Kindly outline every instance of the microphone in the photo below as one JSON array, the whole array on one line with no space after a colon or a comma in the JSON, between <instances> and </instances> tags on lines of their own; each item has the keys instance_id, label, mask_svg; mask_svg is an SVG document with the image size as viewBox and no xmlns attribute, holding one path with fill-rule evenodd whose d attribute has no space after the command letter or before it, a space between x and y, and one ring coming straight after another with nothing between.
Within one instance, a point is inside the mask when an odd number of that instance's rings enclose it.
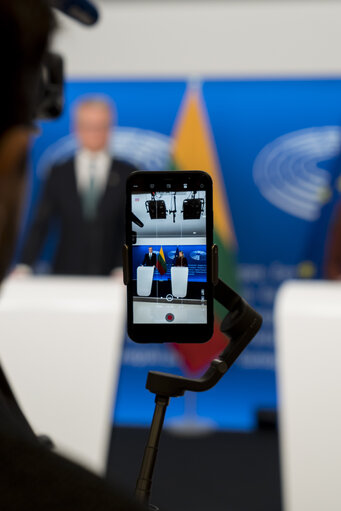
<instances>
[{"instance_id":1,"label":"microphone","mask_svg":"<svg viewBox=\"0 0 341 511\"><path fill-rule=\"evenodd\" d=\"M75 19L81 23L89 26L94 24L98 21L99 15L97 8L88 0L49 0L50 5L55 8L59 10L65 14Z\"/></svg>"},{"instance_id":2,"label":"microphone","mask_svg":"<svg viewBox=\"0 0 341 511\"><path fill-rule=\"evenodd\" d=\"M136 224L137 225L142 228L143 226L144 228L144 225L142 221L133 213L131 211L131 218L132 222Z\"/></svg>"}]
</instances>

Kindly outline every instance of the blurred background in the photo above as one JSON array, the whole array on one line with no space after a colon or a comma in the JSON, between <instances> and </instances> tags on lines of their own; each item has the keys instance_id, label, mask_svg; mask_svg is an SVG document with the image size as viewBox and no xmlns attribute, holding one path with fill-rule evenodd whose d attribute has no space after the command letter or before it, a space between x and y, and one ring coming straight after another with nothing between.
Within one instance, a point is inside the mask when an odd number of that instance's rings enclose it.
<instances>
[{"instance_id":1,"label":"blurred background","mask_svg":"<svg viewBox=\"0 0 341 511\"><path fill-rule=\"evenodd\" d=\"M262 329L222 381L210 392L173 399L167 412L164 448L161 443L159 470L155 484L155 502L167 509L247 509L281 509L277 433L277 405L273 312L276 294L282 283L290 279L310 279L333 278L328 268L331 227L341 192L340 166L341 146L341 5L338 1L194 0L99 0L100 21L92 28L84 28L59 14L60 25L53 48L65 57L66 75L64 113L57 121L41 122L41 135L32 144L29 190L15 265L19 263L46 180L53 167L73 157L80 146L73 120L78 103L95 97L109 103L114 112L108 140L109 154L141 170L196 169L209 170L213 176L217 197L215 239L220 249L220 275L262 314L264 321ZM208 347L201 349L159 345L138 345L126 338L121 340L120 366L112 414L113 430L108 464L109 476L118 479L131 491L154 407L153 396L144 389L147 372L152 369L196 376L202 372L224 342L218 334ZM52 225L32 266L36 275L50 274L58 236L58 226ZM219 453L226 459L214 476L201 466L215 464ZM228 478L231 482L231 492L224 490Z\"/></svg>"}]
</instances>

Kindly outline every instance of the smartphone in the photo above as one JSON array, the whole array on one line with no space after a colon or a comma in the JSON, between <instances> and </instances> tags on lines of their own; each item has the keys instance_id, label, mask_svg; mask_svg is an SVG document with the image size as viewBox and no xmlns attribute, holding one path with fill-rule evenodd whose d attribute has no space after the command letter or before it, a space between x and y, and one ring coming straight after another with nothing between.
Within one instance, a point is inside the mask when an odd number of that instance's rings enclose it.
<instances>
[{"instance_id":1,"label":"smartphone","mask_svg":"<svg viewBox=\"0 0 341 511\"><path fill-rule=\"evenodd\" d=\"M128 334L133 341L144 343L161 343L165 342L186 343L200 343L208 341L213 333L213 293L212 270L213 220L212 197L212 181L209 175L202 171L139 171L131 174L127 180L126 191L126 245L125 268L127 288Z\"/></svg>"}]
</instances>

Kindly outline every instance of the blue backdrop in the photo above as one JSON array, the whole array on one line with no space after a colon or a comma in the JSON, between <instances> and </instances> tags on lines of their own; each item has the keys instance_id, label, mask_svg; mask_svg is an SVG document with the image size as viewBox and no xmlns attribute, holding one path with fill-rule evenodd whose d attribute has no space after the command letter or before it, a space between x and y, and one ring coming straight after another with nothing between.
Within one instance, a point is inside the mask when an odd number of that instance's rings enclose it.
<instances>
[{"instance_id":1,"label":"blue backdrop","mask_svg":"<svg viewBox=\"0 0 341 511\"><path fill-rule=\"evenodd\" d=\"M249 429L255 425L255 413L259 408L276 406L273 321L272 314L276 291L284 280L298 276L311 277L321 276L325 240L330 214L339 196L339 177L341 101L341 79L322 80L206 80L202 82L202 92L211 126L230 206L238 247L238 268L244 296L264 316L264 327L224 379L212 390L197 397L197 413L203 417L209 417L221 428ZM186 81L76 81L66 84L66 110L58 121L42 123L43 134L35 142L32 152L31 188L32 198L26 210L29 219L45 173L54 159L68 156L74 149L74 141L70 135L70 105L83 94L98 93L109 95L116 102L118 127L114 136L115 152L147 169L167 169L171 147L171 136L177 114L186 89ZM147 424L150 420L153 408L153 397L143 388L149 368L182 373L181 361L170 346L139 346L126 339L114 420L121 424ZM184 414L184 399L178 398L171 403L167 419ZM43 258L48 259L53 242L49 240Z\"/></svg>"},{"instance_id":2,"label":"blue backdrop","mask_svg":"<svg viewBox=\"0 0 341 511\"><path fill-rule=\"evenodd\" d=\"M171 268L174 264L174 257L178 249L179 250L183 250L188 262L188 281L193 282L206 282L206 253L202 245L185 245L187 246L177 245L162 245L167 267L166 274L162 275L156 270L154 274L154 280L165 280L171 278ZM149 246L152 246L154 253L158 254L160 249L160 245L139 245L133 247L133 279L135 279L136 281L137 267L142 264L145 255L148 251Z\"/></svg>"}]
</instances>

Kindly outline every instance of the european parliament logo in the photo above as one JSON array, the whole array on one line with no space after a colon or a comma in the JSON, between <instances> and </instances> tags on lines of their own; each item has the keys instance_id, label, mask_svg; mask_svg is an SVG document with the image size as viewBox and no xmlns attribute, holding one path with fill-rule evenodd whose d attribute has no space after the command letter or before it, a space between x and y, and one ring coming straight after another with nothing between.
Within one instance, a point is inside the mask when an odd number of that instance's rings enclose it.
<instances>
[{"instance_id":1,"label":"european parliament logo","mask_svg":"<svg viewBox=\"0 0 341 511\"><path fill-rule=\"evenodd\" d=\"M298 218L308 221L314 221L319 218L321 208L331 197L330 186L332 175L330 171L325 168L325 163L340 156L341 150L341 128L337 126L324 126L322 127L313 127L291 132L276 139L264 147L256 157L253 168L253 175L254 181L263 197L278 208Z\"/></svg>"}]
</instances>

